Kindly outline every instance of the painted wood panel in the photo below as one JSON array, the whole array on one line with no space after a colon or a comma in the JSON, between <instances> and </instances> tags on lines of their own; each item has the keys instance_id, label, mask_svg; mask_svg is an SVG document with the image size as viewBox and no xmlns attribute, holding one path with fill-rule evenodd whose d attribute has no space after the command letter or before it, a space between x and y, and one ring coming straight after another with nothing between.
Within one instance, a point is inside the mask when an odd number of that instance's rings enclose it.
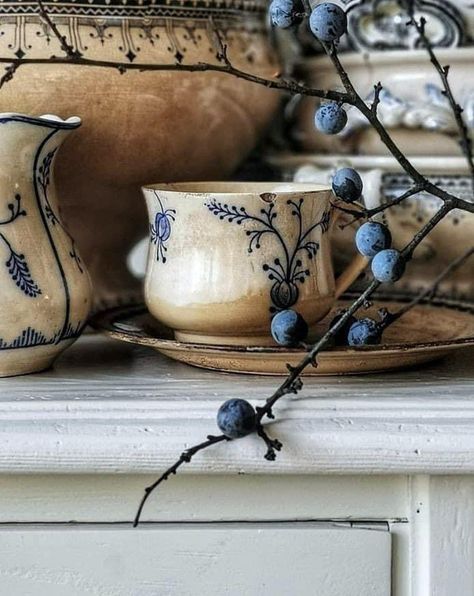
<instances>
[{"instance_id":1,"label":"painted wood panel","mask_svg":"<svg viewBox=\"0 0 474 596\"><path fill-rule=\"evenodd\" d=\"M409 511L408 504L409 479L405 477L308 476L204 475L177 475L164 484L151 496L143 513L143 520L168 522L249 521L383 520L395 523L406 523ZM156 477L140 475L24 475L0 476L0 522L82 522L131 522L145 487Z\"/></svg>"},{"instance_id":2,"label":"painted wood panel","mask_svg":"<svg viewBox=\"0 0 474 596\"><path fill-rule=\"evenodd\" d=\"M260 525L238 526L217 524L213 525L158 525L136 530L113 527L104 528L32 527L0 528L0 593L12 596L200 596L354 596L390 596L391 534L381 529L361 529L324 526L306 523L298 525Z\"/></svg>"},{"instance_id":3,"label":"painted wood panel","mask_svg":"<svg viewBox=\"0 0 474 596\"><path fill-rule=\"evenodd\" d=\"M168 467L181 451L217 430L215 419L217 409L224 399L235 396L248 398L257 405L271 393L278 380L202 371L171 362L154 353L119 344L99 337L85 337L60 360L55 370L33 376L0 380L0 473L157 473ZM268 430L283 442L284 448L274 463L263 459L265 450L261 440L253 436L227 444L220 444L198 455L189 466L183 467L183 473L334 474L375 474L474 473L474 381L472 377L474 350L466 350L459 358L421 369L391 374L308 380L298 397L286 397L278 407L278 419Z\"/></svg>"}]
</instances>

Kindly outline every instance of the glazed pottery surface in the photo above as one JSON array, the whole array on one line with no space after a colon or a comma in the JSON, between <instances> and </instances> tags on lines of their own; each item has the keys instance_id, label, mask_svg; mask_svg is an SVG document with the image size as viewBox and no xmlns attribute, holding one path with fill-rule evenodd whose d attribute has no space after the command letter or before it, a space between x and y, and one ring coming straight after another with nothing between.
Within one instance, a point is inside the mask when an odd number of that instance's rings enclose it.
<instances>
[{"instance_id":1,"label":"glazed pottery surface","mask_svg":"<svg viewBox=\"0 0 474 596\"><path fill-rule=\"evenodd\" d=\"M270 334L271 316L276 312L293 307L312 325L326 315L336 299L365 268L367 262L361 258L355 260L336 282L333 272L330 237L339 213L331 203L332 193L328 186L263 183L215 183L207 182L158 185L144 188L150 222L150 247L145 285L145 298L151 313L159 320L174 329L177 339L201 343L240 344L273 344Z\"/></svg>"},{"instance_id":2,"label":"glazed pottery surface","mask_svg":"<svg viewBox=\"0 0 474 596\"><path fill-rule=\"evenodd\" d=\"M409 155L425 155L460 156L461 152L457 138L457 126L447 99L443 96L439 76L429 60L425 50L374 52L366 54L347 53L341 60L360 96L372 100L374 83L380 81L383 87L378 108L379 117L403 152ZM348 107L348 124L342 132L331 137L320 133L314 127L315 100L306 97L294 113L292 137L301 147L308 151L329 152L339 154L387 155L388 151L366 120L355 108ZM474 130L474 80L472 76L472 66L474 58L474 47L436 51L441 64L450 64L449 79L454 96L464 109L463 116L470 131ZM299 65L298 72L312 86L325 89L342 89L340 80L332 64L326 57L308 59Z\"/></svg>"},{"instance_id":3,"label":"glazed pottery surface","mask_svg":"<svg viewBox=\"0 0 474 596\"><path fill-rule=\"evenodd\" d=\"M420 365L474 345L474 315L469 312L462 312L441 302L440 305L417 305L385 331L382 345L353 348L349 347L340 347L323 350L317 357L318 367L308 366L302 374L311 376L373 373ZM273 347L226 346L185 343L175 341L171 330L154 321L144 306L114 308L96 316L91 323L95 328L118 340L154 349L170 358L199 367L222 371L255 374L288 375L287 363L295 367L307 353L302 350ZM344 300L338 302L333 311L314 328L315 337L322 335L337 311L348 306L350 302ZM376 317L378 309L385 308L395 311L401 304L377 298L367 315Z\"/></svg>"},{"instance_id":4,"label":"glazed pottery surface","mask_svg":"<svg viewBox=\"0 0 474 596\"><path fill-rule=\"evenodd\" d=\"M60 119L54 116L34 118L17 114L0 114L0 262L0 300L2 305L0 321L0 376L23 374L47 368L59 354L79 336L86 322L91 304L91 291L89 277L71 235L63 225L59 214L53 177L56 156L62 143L72 130L80 125L79 118Z\"/></svg>"},{"instance_id":5,"label":"glazed pottery surface","mask_svg":"<svg viewBox=\"0 0 474 596\"><path fill-rule=\"evenodd\" d=\"M270 163L279 169L284 178L299 183L329 184L335 171L341 167L352 166L361 174L364 184L363 200L368 208L374 208L401 195L412 186L412 182L393 158L386 157L286 154L269 158ZM456 210L439 223L415 251L414 258L403 277L396 285L398 289L412 292L428 287L447 265L472 246L474 235L474 215ZM420 193L385 211L382 217L390 227L395 248L401 249L412 239L414 234L431 218L441 205L439 200L426 193ZM467 201L472 201L472 180L464 158L425 158L418 157L410 159L414 166L436 184ZM472 258L440 284L439 290L443 295L474 300L474 260ZM348 227L335 236L335 251L338 267L344 267L354 254L354 227Z\"/></svg>"},{"instance_id":6,"label":"glazed pottery surface","mask_svg":"<svg viewBox=\"0 0 474 596\"><path fill-rule=\"evenodd\" d=\"M139 191L140 186L150 180L179 180L224 177L231 173L255 144L271 119L278 104L278 94L263 87L219 73L207 72L160 71L148 72L130 71L123 74L116 68L52 64L23 65L2 89L0 109L39 114L51 111L62 116L77 112L84 122L73 143L67 143L59 157L57 182L64 219L77 241L94 282L96 297L106 301L139 288L139 283L129 274L125 264L128 251L146 230L146 215ZM225 3L211 0L204 4L181 0L143 2L133 0L87 1L44 1L46 10L63 35L85 58L127 65L150 64L158 65L195 64L199 62L217 63L218 44L214 28L219 30L233 64L241 69L266 76L276 74L278 66L269 42L264 20L267 4L264 0L231 0ZM36 2L1 1L0 6L0 56L30 59L64 55L56 38L48 26L39 16Z\"/></svg>"},{"instance_id":7,"label":"glazed pottery surface","mask_svg":"<svg viewBox=\"0 0 474 596\"><path fill-rule=\"evenodd\" d=\"M407 11L403 9L399 0L335 0L346 11L348 20L348 32L341 40L339 51L355 50L366 53L381 50L390 51L400 49L410 50L419 46L418 36L415 29L407 26L408 16ZM473 45L474 37L474 7L471 0L417 0L414 4L414 14L416 19L425 18L427 22L426 33L432 45L437 48L447 48ZM322 54L323 49L308 32L303 30L299 36L304 46Z\"/></svg>"}]
</instances>

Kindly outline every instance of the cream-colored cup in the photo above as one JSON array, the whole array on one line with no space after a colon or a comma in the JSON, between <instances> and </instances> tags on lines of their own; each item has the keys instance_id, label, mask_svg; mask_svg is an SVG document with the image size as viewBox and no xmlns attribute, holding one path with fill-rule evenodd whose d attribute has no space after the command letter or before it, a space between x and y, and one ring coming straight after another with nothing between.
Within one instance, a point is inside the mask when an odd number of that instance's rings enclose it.
<instances>
[{"instance_id":1,"label":"cream-colored cup","mask_svg":"<svg viewBox=\"0 0 474 596\"><path fill-rule=\"evenodd\" d=\"M307 184L227 182L200 182L194 183L159 184L143 188L150 220L150 246L145 284L145 300L152 315L174 330L177 340L186 342L252 345L271 345L270 322L275 312L288 308L296 309L311 327L326 315L339 295L350 285L366 266L366 260L358 256L336 281L334 276L331 253L331 234L339 212L332 203L334 197L329 187Z\"/></svg>"}]
</instances>

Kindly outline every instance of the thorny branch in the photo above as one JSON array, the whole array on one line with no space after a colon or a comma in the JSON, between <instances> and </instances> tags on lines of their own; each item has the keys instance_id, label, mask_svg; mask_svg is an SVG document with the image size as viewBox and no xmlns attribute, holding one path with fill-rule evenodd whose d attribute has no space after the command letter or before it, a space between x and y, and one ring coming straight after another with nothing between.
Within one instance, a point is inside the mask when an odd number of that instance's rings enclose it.
<instances>
[{"instance_id":1,"label":"thorny branch","mask_svg":"<svg viewBox=\"0 0 474 596\"><path fill-rule=\"evenodd\" d=\"M68 43L66 37L61 34L57 26L49 16L47 12L44 7L42 0L37 0L39 11L40 16L47 24L50 28L53 33L58 40L60 44L61 49L66 55L69 59L73 60L78 58L80 59L82 55L78 50Z\"/></svg>"},{"instance_id":2,"label":"thorny branch","mask_svg":"<svg viewBox=\"0 0 474 596\"><path fill-rule=\"evenodd\" d=\"M406 0L405 3L409 16L409 24L415 28L419 36L419 40L428 53L431 62L439 76L443 86L443 95L447 98L456 122L460 137L460 144L462 151L466 158L471 175L473 189L474 191L474 164L472 150L472 141L466 124L462 115L464 110L455 99L448 78L450 67L441 65L426 34L426 19L422 16L418 22L414 15L414 8L412 3L406 4Z\"/></svg>"},{"instance_id":3,"label":"thorny branch","mask_svg":"<svg viewBox=\"0 0 474 596\"><path fill-rule=\"evenodd\" d=\"M180 63L170 64L133 64L87 59L69 43L49 17L41 0L37 0L40 14L58 40L65 56L46 59L9 59L0 57L0 63L7 64L4 75L0 78L0 88L11 79L22 65L52 63L115 69L122 74L128 71L177 71L200 72L211 71L229 75L293 95L312 96L354 106L366 117L385 145L403 169L413 179L414 185L400 197L378 208L364 211L365 217L371 217L421 191L425 191L440 199L444 203L428 223L420 230L401 252L402 257L407 261L412 258L414 250L439 222L453 209L460 209L474 214L474 204L453 195L432 183L416 169L395 143L379 119L377 113L382 85L377 83L372 104L368 105L357 92L340 61L334 44L323 45L338 73L346 92L315 89L292 80L285 80L278 76L269 79L243 71L233 66L228 56L227 47L217 29L216 35L219 46L216 64L201 63L190 65ZM318 341L314 344L296 367L288 366L289 374L283 382L261 407L256 408L256 431L267 446L266 459L273 460L282 446L279 441L268 436L262 423L264 417L273 418L273 407L280 398L286 395L299 392L303 385L300 377L306 366L317 366L317 356L329 343L335 335L359 309L367 305L370 298L381 284L374 278L368 286ZM229 440L225 435L209 435L205 441L183 451L178 460L171 466L152 484L146 488L134 521L134 526L138 525L143 508L151 493L183 465L190 462L197 453L215 444ZM453 98L447 78L449 69L441 67L435 57L434 65L439 72L461 133L463 149L468 157L471 153L470 141L462 117L462 111ZM424 22L417 23L411 11L411 18L430 57L435 56L430 44L424 33ZM474 169L471 156L470 167L474 177Z\"/></svg>"},{"instance_id":4,"label":"thorny branch","mask_svg":"<svg viewBox=\"0 0 474 596\"><path fill-rule=\"evenodd\" d=\"M190 463L194 455L210 446L221 442L231 440L223 435L214 436L212 435L208 435L207 440L201 443L189 448L182 452L178 460L171 466L153 483L146 488L145 489L144 494L138 508L133 524L134 528L138 525L143 508L150 495L160 484L168 479L172 475L176 474L178 469L185 463Z\"/></svg>"},{"instance_id":5,"label":"thorny branch","mask_svg":"<svg viewBox=\"0 0 474 596\"><path fill-rule=\"evenodd\" d=\"M384 328L396 321L415 306L423 301L432 299L436 293L440 284L451 274L461 267L474 253L474 246L472 246L461 255L447 265L445 269L436 277L431 286L423 291L411 301L407 303L394 313L385 313L383 328Z\"/></svg>"},{"instance_id":6,"label":"thorny branch","mask_svg":"<svg viewBox=\"0 0 474 596\"><path fill-rule=\"evenodd\" d=\"M289 373L283 382L265 402L263 406L256 408L257 418L256 432L264 441L267 447L265 458L272 461L276 458L276 451L280 451L282 447L281 442L268 436L262 423L263 418L274 418L273 408L277 401L286 395L299 392L303 386L301 375L308 366L317 366L317 356L331 341L337 333L359 309L365 306L376 290L380 287L381 283L373 279L366 289L359 296L341 315L337 321L328 330L308 351L296 367L287 365ZM189 462L194 454L218 442L226 440L224 434L217 437L208 437L208 441L199 444L185 451L175 463L154 483L146 489L134 521L134 528L139 523L144 504L150 495L163 481L168 479L170 475L175 474L178 468L183 464ZM414 250L431 231L453 208L450 203L445 203L427 224L420 229L411 242L400 252L407 262L412 258Z\"/></svg>"}]
</instances>

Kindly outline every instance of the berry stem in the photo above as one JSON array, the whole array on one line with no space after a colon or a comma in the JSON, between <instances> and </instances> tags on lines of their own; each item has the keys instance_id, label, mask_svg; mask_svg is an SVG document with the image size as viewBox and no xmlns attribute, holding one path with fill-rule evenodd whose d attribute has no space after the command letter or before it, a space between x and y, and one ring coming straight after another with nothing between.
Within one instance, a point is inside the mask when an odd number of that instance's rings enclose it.
<instances>
[{"instance_id":1,"label":"berry stem","mask_svg":"<svg viewBox=\"0 0 474 596\"><path fill-rule=\"evenodd\" d=\"M436 278L431 286L421 292L413 300L406 304L394 313L388 313L386 320L382 325L384 329L386 328L405 314L415 306L425 300L431 300L437 291L440 283L464 264L474 253L474 245L466 251L448 264Z\"/></svg>"},{"instance_id":2,"label":"berry stem","mask_svg":"<svg viewBox=\"0 0 474 596\"><path fill-rule=\"evenodd\" d=\"M160 484L168 479L172 475L176 474L178 469L184 464L190 462L195 454L211 446L221 442L230 440L226 436L222 435L215 436L209 435L206 441L202 442L183 451L177 461L172 465L152 484L145 488L144 494L141 500L135 517L133 523L133 527L137 527L145 504L152 493Z\"/></svg>"}]
</instances>

